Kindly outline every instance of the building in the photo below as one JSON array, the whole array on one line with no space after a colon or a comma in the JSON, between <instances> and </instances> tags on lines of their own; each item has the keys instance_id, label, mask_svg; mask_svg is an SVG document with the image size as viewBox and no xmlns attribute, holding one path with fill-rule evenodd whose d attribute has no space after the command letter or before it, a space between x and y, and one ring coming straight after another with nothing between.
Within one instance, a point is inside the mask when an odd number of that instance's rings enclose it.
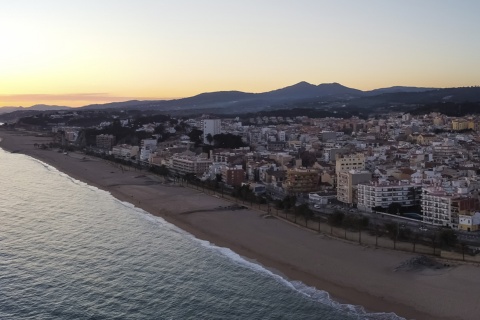
<instances>
[{"instance_id":1,"label":"building","mask_svg":"<svg viewBox=\"0 0 480 320\"><path fill-rule=\"evenodd\" d=\"M351 170L349 171L342 171L338 173L337 178L337 200L350 205L356 203L356 198L354 195L354 187L360 183L366 183L370 182L372 178L372 174L368 171Z\"/></svg>"},{"instance_id":2,"label":"building","mask_svg":"<svg viewBox=\"0 0 480 320\"><path fill-rule=\"evenodd\" d=\"M287 171L287 175L286 179L283 184L283 187L287 193L293 195L301 193L307 193L315 191L318 189L319 179L319 173L317 170L309 169L295 168Z\"/></svg>"},{"instance_id":3,"label":"building","mask_svg":"<svg viewBox=\"0 0 480 320\"><path fill-rule=\"evenodd\" d=\"M141 148L149 148L154 151L156 149L157 145L157 140L155 139L142 139L141 142Z\"/></svg>"},{"instance_id":4,"label":"building","mask_svg":"<svg viewBox=\"0 0 480 320\"><path fill-rule=\"evenodd\" d=\"M189 174L194 174L199 176L203 174L208 171L209 167L212 163L212 161L206 158L195 156L177 154L171 157L171 168L175 173L180 175Z\"/></svg>"},{"instance_id":5,"label":"building","mask_svg":"<svg viewBox=\"0 0 480 320\"><path fill-rule=\"evenodd\" d=\"M337 133L333 131L324 131L322 132L321 133L321 140L325 142L331 140L336 140L337 136Z\"/></svg>"},{"instance_id":6,"label":"building","mask_svg":"<svg viewBox=\"0 0 480 320\"><path fill-rule=\"evenodd\" d=\"M424 222L434 225L441 226L446 226L450 225L451 221L451 197L444 190L440 190L435 188L425 188L422 192L422 213Z\"/></svg>"},{"instance_id":7,"label":"building","mask_svg":"<svg viewBox=\"0 0 480 320\"><path fill-rule=\"evenodd\" d=\"M225 183L226 184L232 186L241 186L242 184L245 180L245 171L243 168L233 167L227 167L222 173L222 177Z\"/></svg>"},{"instance_id":8,"label":"building","mask_svg":"<svg viewBox=\"0 0 480 320\"><path fill-rule=\"evenodd\" d=\"M212 138L216 135L221 133L221 119L204 119L203 122L203 140L204 144L210 144L210 143L206 137L210 134Z\"/></svg>"},{"instance_id":9,"label":"building","mask_svg":"<svg viewBox=\"0 0 480 320\"><path fill-rule=\"evenodd\" d=\"M332 192L310 192L308 196L309 200L310 203L316 205L324 205L328 204L330 200L332 200L336 198L336 193Z\"/></svg>"},{"instance_id":10,"label":"building","mask_svg":"<svg viewBox=\"0 0 480 320\"><path fill-rule=\"evenodd\" d=\"M363 153L347 154L338 154L337 152L336 157L336 173L338 174L339 172L353 170L351 169L361 170L365 170L365 156Z\"/></svg>"},{"instance_id":11,"label":"building","mask_svg":"<svg viewBox=\"0 0 480 320\"><path fill-rule=\"evenodd\" d=\"M388 208L393 203L397 203L403 206L412 206L420 204L420 194L422 189L421 185L411 183L407 181L390 182L386 181L384 182L371 182L367 184L361 183L357 185L357 207L362 210L371 212L377 208Z\"/></svg>"},{"instance_id":12,"label":"building","mask_svg":"<svg viewBox=\"0 0 480 320\"><path fill-rule=\"evenodd\" d=\"M97 147L102 149L111 150L114 145L115 145L116 141L115 136L113 135L102 134L96 136L96 145Z\"/></svg>"},{"instance_id":13,"label":"building","mask_svg":"<svg viewBox=\"0 0 480 320\"><path fill-rule=\"evenodd\" d=\"M452 127L452 130L457 131L468 129L469 124L467 120L463 119L453 119L451 123Z\"/></svg>"},{"instance_id":14,"label":"building","mask_svg":"<svg viewBox=\"0 0 480 320\"><path fill-rule=\"evenodd\" d=\"M152 154L156 151L157 147L157 140L155 139L142 139L141 141L140 158L139 156L140 161L144 161L144 162L148 161Z\"/></svg>"},{"instance_id":15,"label":"building","mask_svg":"<svg viewBox=\"0 0 480 320\"><path fill-rule=\"evenodd\" d=\"M466 231L476 231L480 230L480 212L476 212L472 215L459 215L459 222L458 229Z\"/></svg>"},{"instance_id":16,"label":"building","mask_svg":"<svg viewBox=\"0 0 480 320\"><path fill-rule=\"evenodd\" d=\"M472 228L471 224L467 227L468 216L473 216L479 208L479 199L473 198L466 194L448 192L444 189L440 187L431 187L429 188L424 188L422 192L422 212L424 222L438 226L443 226L455 228L461 228L465 230ZM461 227L459 226L463 224L466 226ZM473 223L473 219L469 222Z\"/></svg>"},{"instance_id":17,"label":"building","mask_svg":"<svg viewBox=\"0 0 480 320\"><path fill-rule=\"evenodd\" d=\"M277 142L268 142L267 146L267 150L270 151L283 151L285 148L286 143L284 142L279 142L275 141Z\"/></svg>"},{"instance_id":18,"label":"building","mask_svg":"<svg viewBox=\"0 0 480 320\"><path fill-rule=\"evenodd\" d=\"M112 147L112 149L111 153L114 157L119 158L124 158L129 159L132 157L136 157L139 151L139 147L137 146L133 146L125 144L120 144L122 145L117 145Z\"/></svg>"}]
</instances>

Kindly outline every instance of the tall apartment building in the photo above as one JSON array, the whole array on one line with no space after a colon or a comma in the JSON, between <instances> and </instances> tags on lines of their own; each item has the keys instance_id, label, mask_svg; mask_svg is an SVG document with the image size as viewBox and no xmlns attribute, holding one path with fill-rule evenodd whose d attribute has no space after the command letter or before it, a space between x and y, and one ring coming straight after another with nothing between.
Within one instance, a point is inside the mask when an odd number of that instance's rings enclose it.
<instances>
[{"instance_id":1,"label":"tall apartment building","mask_svg":"<svg viewBox=\"0 0 480 320\"><path fill-rule=\"evenodd\" d=\"M367 171L353 170L348 171L342 171L338 173L337 178L337 200L345 203L350 204L356 203L355 191L355 186L361 183L367 183L371 181L372 177L371 172Z\"/></svg>"},{"instance_id":2,"label":"tall apartment building","mask_svg":"<svg viewBox=\"0 0 480 320\"><path fill-rule=\"evenodd\" d=\"M338 154L337 152L336 157L336 173L338 174L339 172L353 170L351 169L361 170L365 170L365 156L363 153L347 154Z\"/></svg>"},{"instance_id":3,"label":"tall apartment building","mask_svg":"<svg viewBox=\"0 0 480 320\"><path fill-rule=\"evenodd\" d=\"M422 192L422 209L423 221L426 223L438 226L445 226L454 228L458 228L460 222L459 220L461 216L471 216L480 208L478 199L465 195L455 194L447 192L441 188L432 187L428 188L424 188Z\"/></svg>"},{"instance_id":4,"label":"tall apartment building","mask_svg":"<svg viewBox=\"0 0 480 320\"><path fill-rule=\"evenodd\" d=\"M357 207L362 210L371 212L376 207L388 208L391 203L397 203L403 206L409 206L418 205L420 202L420 195L422 188L422 186L418 184L414 184L407 181L400 181L396 183L384 182L372 182L368 184L361 183L357 185Z\"/></svg>"},{"instance_id":5,"label":"tall apartment building","mask_svg":"<svg viewBox=\"0 0 480 320\"><path fill-rule=\"evenodd\" d=\"M115 136L113 135L102 134L96 136L96 145L99 149L100 148L108 150L111 150L114 145L115 145L116 141Z\"/></svg>"},{"instance_id":6,"label":"tall apartment building","mask_svg":"<svg viewBox=\"0 0 480 320\"><path fill-rule=\"evenodd\" d=\"M287 176L283 184L283 188L285 189L287 193L292 195L302 193L306 193L318 190L319 177L319 173L317 170L296 168L287 171Z\"/></svg>"},{"instance_id":7,"label":"tall apartment building","mask_svg":"<svg viewBox=\"0 0 480 320\"><path fill-rule=\"evenodd\" d=\"M221 119L205 119L204 118L202 128L203 126L203 141L206 145L210 142L207 140L207 136L210 134L212 137L216 135L221 133Z\"/></svg>"},{"instance_id":8,"label":"tall apartment building","mask_svg":"<svg viewBox=\"0 0 480 320\"><path fill-rule=\"evenodd\" d=\"M140 161L148 161L152 154L156 151L157 147L157 140L155 139L142 139L141 142L140 157Z\"/></svg>"}]
</instances>

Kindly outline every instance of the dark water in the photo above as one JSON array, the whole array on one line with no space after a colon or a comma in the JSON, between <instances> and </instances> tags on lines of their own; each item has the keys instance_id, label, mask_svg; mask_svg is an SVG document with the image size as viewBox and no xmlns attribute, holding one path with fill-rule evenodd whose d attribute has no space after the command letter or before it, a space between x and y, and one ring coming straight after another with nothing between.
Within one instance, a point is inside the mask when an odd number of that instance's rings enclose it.
<instances>
[{"instance_id":1,"label":"dark water","mask_svg":"<svg viewBox=\"0 0 480 320\"><path fill-rule=\"evenodd\" d=\"M51 167L24 155L7 153L0 149L0 319L400 319L392 314L368 314L360 307L339 304L331 300L326 292L307 287L297 282L290 282L256 264L247 261L225 248L219 248L197 239L157 217L152 216L129 204L120 202L107 193L73 179Z\"/></svg>"}]
</instances>

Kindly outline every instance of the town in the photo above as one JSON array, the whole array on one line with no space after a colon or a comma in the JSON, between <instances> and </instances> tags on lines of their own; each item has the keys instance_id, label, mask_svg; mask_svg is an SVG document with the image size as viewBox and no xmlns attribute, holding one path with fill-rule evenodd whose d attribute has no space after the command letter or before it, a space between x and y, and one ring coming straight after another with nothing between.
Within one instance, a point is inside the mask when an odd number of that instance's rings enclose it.
<instances>
[{"instance_id":1,"label":"town","mask_svg":"<svg viewBox=\"0 0 480 320\"><path fill-rule=\"evenodd\" d=\"M313 214L326 215L338 213L357 214L375 219L380 216L387 221L395 221L398 229L407 226L418 232L441 228L456 231L458 239L476 247L477 236L471 234L480 229L480 212L479 191L480 138L477 133L480 125L480 118L475 116L451 117L435 112L423 115L395 112L364 119L358 117L342 118L325 118L269 116L221 118L206 114L192 118L161 115L134 116L124 112L113 113L110 119L101 111L56 111L21 119L15 124L5 125L20 130L51 131L55 140L49 145L37 146L44 148L55 146L65 152L79 150L128 165L146 168L174 180L202 181L226 193L238 193L239 188L247 188L256 201L270 202L283 209L286 198L293 198L297 204L306 204ZM98 119L103 119L98 125L84 125Z\"/></svg>"}]
</instances>

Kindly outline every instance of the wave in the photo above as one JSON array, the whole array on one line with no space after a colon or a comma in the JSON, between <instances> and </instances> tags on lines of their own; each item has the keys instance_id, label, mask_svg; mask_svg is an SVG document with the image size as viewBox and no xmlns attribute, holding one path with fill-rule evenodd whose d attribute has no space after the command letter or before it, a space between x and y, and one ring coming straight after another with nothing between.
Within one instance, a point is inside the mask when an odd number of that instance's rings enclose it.
<instances>
[{"instance_id":1,"label":"wave","mask_svg":"<svg viewBox=\"0 0 480 320\"><path fill-rule=\"evenodd\" d=\"M167 227L169 231L178 232L188 237L192 240L198 243L205 248L219 253L235 263L251 270L265 275L270 277L289 288L300 293L308 298L335 309L349 316L357 319L380 320L405 320L405 318L399 316L394 313L376 313L366 311L362 306L340 303L332 299L327 291L317 289L317 288L308 286L299 281L290 281L259 264L248 260L228 248L216 246L208 241L200 239L160 217L154 215L138 207L131 203L114 198L122 205L130 209L142 218L159 225L163 227Z\"/></svg>"},{"instance_id":2,"label":"wave","mask_svg":"<svg viewBox=\"0 0 480 320\"><path fill-rule=\"evenodd\" d=\"M374 313L366 311L362 306L340 303L332 299L327 291L308 286L299 281L291 281L257 263L250 261L236 253L229 248L216 246L208 241L197 238L191 234L160 217L153 215L129 202L120 200L116 198L109 192L75 179L42 161L31 157L25 156L40 164L50 172L57 173L61 176L66 178L77 185L85 186L91 191L109 196L113 200L125 207L128 208L138 216L162 227L167 227L169 231L183 234L207 249L212 250L219 253L235 263L244 267L272 278L283 285L303 295L308 298L335 309L350 316L358 319L381 320L400 320L405 319L393 313Z\"/></svg>"},{"instance_id":3,"label":"wave","mask_svg":"<svg viewBox=\"0 0 480 320\"><path fill-rule=\"evenodd\" d=\"M218 252L232 261L249 269L266 275L274 279L284 285L292 289L313 300L333 308L354 317L358 319L381 320L405 320L405 318L399 316L394 313L376 313L368 312L361 306L340 303L332 299L327 291L317 289L317 288L308 286L299 281L290 281L257 263L251 262L228 248L223 247L219 247L207 241L199 239L190 234L191 237L200 243L204 247Z\"/></svg>"}]
</instances>

